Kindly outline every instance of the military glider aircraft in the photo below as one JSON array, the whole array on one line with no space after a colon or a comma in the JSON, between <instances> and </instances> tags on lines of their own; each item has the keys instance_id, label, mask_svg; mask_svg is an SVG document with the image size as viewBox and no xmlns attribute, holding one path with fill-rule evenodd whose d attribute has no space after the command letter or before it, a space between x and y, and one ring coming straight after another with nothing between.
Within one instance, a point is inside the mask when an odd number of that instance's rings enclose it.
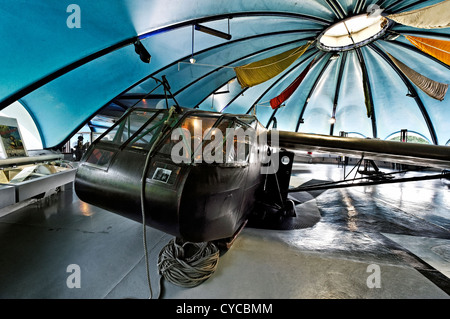
<instances>
[{"instance_id":1,"label":"military glider aircraft","mask_svg":"<svg viewBox=\"0 0 450 319\"><path fill-rule=\"evenodd\" d=\"M260 124L254 115L227 114L183 108L175 100L175 105L167 109L131 108L109 129L94 141L81 160L75 179L75 190L81 200L134 220L190 242L222 241L230 242L246 224L249 218L259 218L263 216L275 216L282 219L297 214L294 203L287 195L292 192L439 178L450 178L450 173L446 169L450 168L450 147L356 138L308 134L267 129ZM290 187L290 180L295 151L327 152L345 156L356 156L374 165L374 171L365 171L367 178L349 184L344 181L324 183L312 186ZM443 169L442 173L410 178L396 178L377 169L373 160L380 160ZM165 88L169 88L164 78Z\"/></svg>"}]
</instances>

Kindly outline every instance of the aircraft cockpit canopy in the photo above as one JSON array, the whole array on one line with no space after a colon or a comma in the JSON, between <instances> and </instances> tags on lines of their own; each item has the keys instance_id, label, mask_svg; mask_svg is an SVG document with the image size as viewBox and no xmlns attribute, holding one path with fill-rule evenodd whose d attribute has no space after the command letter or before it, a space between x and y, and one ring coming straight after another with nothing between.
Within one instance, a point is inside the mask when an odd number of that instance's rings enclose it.
<instances>
[{"instance_id":1,"label":"aircraft cockpit canopy","mask_svg":"<svg viewBox=\"0 0 450 319\"><path fill-rule=\"evenodd\" d=\"M168 109L145 109L137 108L130 110L107 131L93 143L92 151L87 154L86 162L98 166L104 166L108 164L116 150L127 150L147 153L156 142L155 152L162 156L170 157L175 163L198 164L205 162L209 164L238 165L248 163L252 141L256 136L256 130L263 128L254 115L237 115L206 112L192 109L170 113Z\"/></svg>"}]
</instances>

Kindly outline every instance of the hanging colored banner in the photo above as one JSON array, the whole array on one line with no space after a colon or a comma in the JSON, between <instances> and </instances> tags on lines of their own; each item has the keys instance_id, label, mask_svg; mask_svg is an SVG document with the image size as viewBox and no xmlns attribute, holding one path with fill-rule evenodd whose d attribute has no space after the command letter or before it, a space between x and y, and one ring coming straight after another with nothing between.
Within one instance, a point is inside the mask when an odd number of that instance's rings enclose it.
<instances>
[{"instance_id":1,"label":"hanging colored banner","mask_svg":"<svg viewBox=\"0 0 450 319\"><path fill-rule=\"evenodd\" d=\"M255 86L272 78L279 74L287 68L305 52L311 44L311 42L309 42L304 45L290 50L274 56L242 66L236 67L234 69L236 73L238 81L242 88Z\"/></svg>"},{"instance_id":2,"label":"hanging colored banner","mask_svg":"<svg viewBox=\"0 0 450 319\"><path fill-rule=\"evenodd\" d=\"M295 91L302 82L311 68L315 61L315 57L302 72L283 92L276 97L271 99L270 102L272 109L275 109L280 107L282 103L286 101Z\"/></svg>"},{"instance_id":3,"label":"hanging colored banner","mask_svg":"<svg viewBox=\"0 0 450 319\"><path fill-rule=\"evenodd\" d=\"M362 73L363 85L364 99L367 112L367 118L371 118L373 114L373 109L372 100L370 95L369 80L366 67L364 63L361 65Z\"/></svg>"},{"instance_id":4,"label":"hanging colored banner","mask_svg":"<svg viewBox=\"0 0 450 319\"><path fill-rule=\"evenodd\" d=\"M445 0L436 4L419 9L401 13L388 15L387 18L393 20L398 23L409 26L419 28L428 29L445 28L450 27L450 0Z\"/></svg>"},{"instance_id":5,"label":"hanging colored banner","mask_svg":"<svg viewBox=\"0 0 450 319\"><path fill-rule=\"evenodd\" d=\"M400 70L406 76L418 87L424 92L428 95L433 98L441 101L443 100L448 89L448 84L441 83L430 79L424 76L413 70L400 61L398 60L388 53L387 53L389 57Z\"/></svg>"},{"instance_id":6,"label":"hanging colored banner","mask_svg":"<svg viewBox=\"0 0 450 319\"><path fill-rule=\"evenodd\" d=\"M450 41L447 41L435 39L411 36L406 35L405 37L415 46L422 51L449 65L450 65Z\"/></svg>"}]
</instances>

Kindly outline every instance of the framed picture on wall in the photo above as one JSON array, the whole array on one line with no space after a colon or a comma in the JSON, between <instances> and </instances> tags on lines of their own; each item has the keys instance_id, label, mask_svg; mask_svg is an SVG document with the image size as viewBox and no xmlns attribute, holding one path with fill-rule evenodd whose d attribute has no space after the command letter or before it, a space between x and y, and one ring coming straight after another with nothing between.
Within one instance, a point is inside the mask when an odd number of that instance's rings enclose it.
<instances>
[{"instance_id":1,"label":"framed picture on wall","mask_svg":"<svg viewBox=\"0 0 450 319\"><path fill-rule=\"evenodd\" d=\"M28 156L27 151L22 138L17 120L14 118L4 117L0 117L0 155L4 158L21 157Z\"/></svg>"}]
</instances>

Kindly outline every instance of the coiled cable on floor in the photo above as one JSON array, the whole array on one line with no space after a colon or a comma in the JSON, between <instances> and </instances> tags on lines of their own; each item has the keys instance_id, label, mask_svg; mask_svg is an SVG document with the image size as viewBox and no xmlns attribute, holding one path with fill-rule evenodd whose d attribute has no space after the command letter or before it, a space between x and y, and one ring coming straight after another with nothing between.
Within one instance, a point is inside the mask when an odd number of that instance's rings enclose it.
<instances>
[{"instance_id":1,"label":"coiled cable on floor","mask_svg":"<svg viewBox=\"0 0 450 319\"><path fill-rule=\"evenodd\" d=\"M173 238L161 251L158 260L158 268L161 275L168 281L178 286L191 288L197 286L205 281L214 273L217 268L220 253L218 247L211 242L203 242L199 243L185 242L178 238Z\"/></svg>"}]
</instances>

